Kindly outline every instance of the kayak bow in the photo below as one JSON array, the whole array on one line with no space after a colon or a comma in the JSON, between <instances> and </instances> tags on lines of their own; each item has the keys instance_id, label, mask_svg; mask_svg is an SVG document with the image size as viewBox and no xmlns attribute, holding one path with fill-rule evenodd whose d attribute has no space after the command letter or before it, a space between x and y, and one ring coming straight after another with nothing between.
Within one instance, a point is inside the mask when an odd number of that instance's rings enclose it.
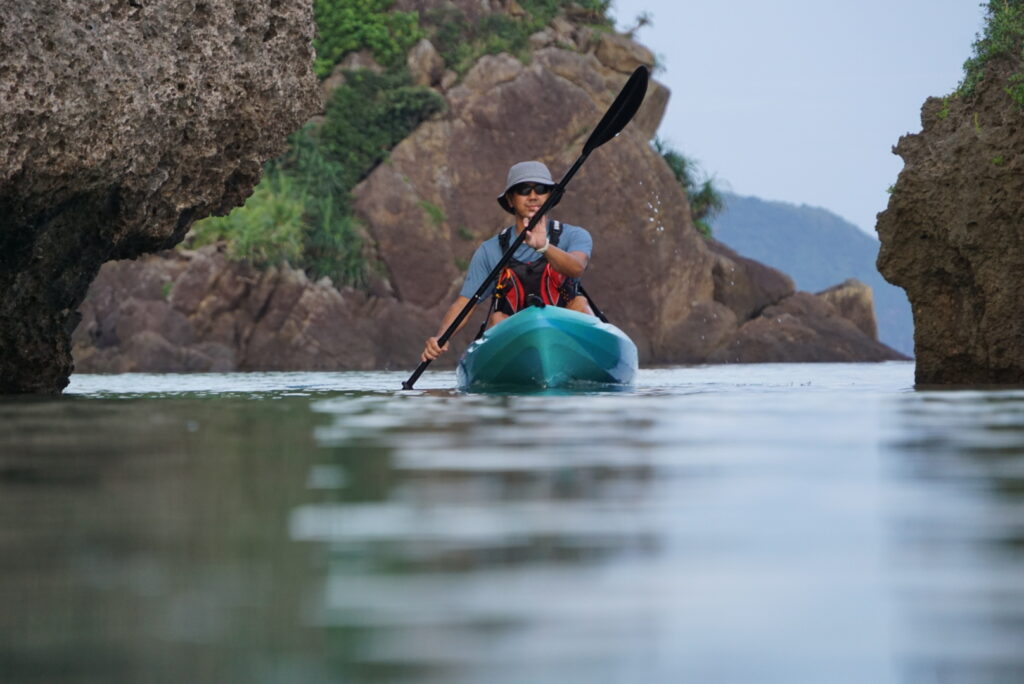
<instances>
[{"instance_id":1,"label":"kayak bow","mask_svg":"<svg viewBox=\"0 0 1024 684\"><path fill-rule=\"evenodd\" d=\"M489 329L466 350L457 368L457 381L460 389L471 391L500 391L562 388L569 389L594 389L630 386L634 383L638 362L636 346L619 328L592 316L553 306L540 307L534 306L525 309Z\"/></svg>"}]
</instances>

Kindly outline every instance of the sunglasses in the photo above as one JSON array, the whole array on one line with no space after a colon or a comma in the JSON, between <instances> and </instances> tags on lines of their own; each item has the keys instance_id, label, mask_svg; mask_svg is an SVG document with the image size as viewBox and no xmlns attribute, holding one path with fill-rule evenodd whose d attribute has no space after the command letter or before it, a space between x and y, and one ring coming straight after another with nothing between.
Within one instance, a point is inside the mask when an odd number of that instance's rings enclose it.
<instances>
[{"instance_id":1,"label":"sunglasses","mask_svg":"<svg viewBox=\"0 0 1024 684\"><path fill-rule=\"evenodd\" d=\"M516 194L522 196L528 196L532 191L539 195L546 195L550 193L553 187L553 186L545 184L522 183L513 187L512 191Z\"/></svg>"}]
</instances>

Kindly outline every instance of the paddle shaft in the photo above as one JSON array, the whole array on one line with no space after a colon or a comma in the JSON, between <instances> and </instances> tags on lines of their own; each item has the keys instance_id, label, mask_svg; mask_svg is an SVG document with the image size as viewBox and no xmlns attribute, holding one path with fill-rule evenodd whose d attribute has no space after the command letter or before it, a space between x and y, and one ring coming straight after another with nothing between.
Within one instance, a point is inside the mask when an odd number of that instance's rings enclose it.
<instances>
[{"instance_id":1,"label":"paddle shaft","mask_svg":"<svg viewBox=\"0 0 1024 684\"><path fill-rule=\"evenodd\" d=\"M533 229L540 219L549 210L558 203L564 193L565 187L583 164L589 155L590 151L585 151L552 190L548 198L531 218L526 228L519 234L453 321L436 342L442 348L460 327L463 321L472 311L490 285L499 275L524 240L527 232ZM421 362L411 375L407 381L403 382L403 389L412 389L415 383L432 361L428 359Z\"/></svg>"}]
</instances>

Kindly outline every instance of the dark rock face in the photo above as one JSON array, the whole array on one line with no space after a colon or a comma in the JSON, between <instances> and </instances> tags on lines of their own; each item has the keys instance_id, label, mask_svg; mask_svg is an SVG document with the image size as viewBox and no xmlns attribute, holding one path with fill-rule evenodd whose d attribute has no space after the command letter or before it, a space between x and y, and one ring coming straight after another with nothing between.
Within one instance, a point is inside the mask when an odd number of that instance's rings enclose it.
<instances>
[{"instance_id":1,"label":"dark rock face","mask_svg":"<svg viewBox=\"0 0 1024 684\"><path fill-rule=\"evenodd\" d=\"M409 330L428 331L436 326L445 306L426 308L388 296L376 297L348 288L338 291L326 280L315 282L285 264L265 271L227 259L222 249L212 246L195 251L169 251L135 260L106 263L82 306L82 320L73 337L76 370L83 372L209 372L277 370L413 369L419 338L409 336ZM715 267L732 278L721 286L726 302L716 299L695 303L687 317L667 334L674 350L671 362L720 363L886 360L904 358L865 334L856 323L871 313L870 308L831 305L835 291L864 294L849 283L817 296L793 291L790 279L784 274L736 255L733 262L724 246L709 243L721 253ZM450 367L469 342L482 321L484 307L480 307L465 330L452 341L453 352L437 362L438 367Z\"/></svg>"},{"instance_id":2,"label":"dark rock face","mask_svg":"<svg viewBox=\"0 0 1024 684\"><path fill-rule=\"evenodd\" d=\"M707 358L708 363L833 362L850 362L903 360L907 358L889 347L865 335L855 322L845 317L821 297L804 292L797 292L777 304L764 308L760 315L743 324L732 337L720 344Z\"/></svg>"},{"instance_id":3,"label":"dark rock face","mask_svg":"<svg viewBox=\"0 0 1024 684\"><path fill-rule=\"evenodd\" d=\"M375 298L350 289L336 290L329 281L311 282L304 273L284 265L263 271L229 260L216 245L193 251L169 251L135 260L111 262L103 267L82 307L82 320L73 337L76 370L83 372L212 372L270 370L322 370L403 368L409 364L408 351L393 332L413 326L426 326L439 314L388 298Z\"/></svg>"},{"instance_id":4,"label":"dark rock face","mask_svg":"<svg viewBox=\"0 0 1024 684\"><path fill-rule=\"evenodd\" d=\"M877 228L882 244L878 259L879 270L892 283L905 289L914 311L916 375L918 384L1024 383L1024 300L1018 290L1024 263L1024 114L1004 90L1008 74L1020 66L995 61L971 98L928 99L922 109L922 132L902 137L894 150L905 162L885 212L880 213Z\"/></svg>"},{"instance_id":5,"label":"dark rock face","mask_svg":"<svg viewBox=\"0 0 1024 684\"><path fill-rule=\"evenodd\" d=\"M875 316L875 310L873 292L869 286L856 279L848 279L842 283L818 293L818 297L832 305L840 315L854 323L863 333L872 339L878 340L877 322Z\"/></svg>"},{"instance_id":6,"label":"dark rock face","mask_svg":"<svg viewBox=\"0 0 1024 684\"><path fill-rule=\"evenodd\" d=\"M107 260L128 258L177 244L194 221L212 213L221 214L242 203L260 177L262 162L281 151L285 137L320 107L318 88L311 71L313 23L308 3L283 3L276 0L220 0L138 3L125 0L39 0L9 5L0 23L0 134L0 350L0 393L58 393L71 373L70 335L77 322L76 310L101 265Z\"/></svg>"}]
</instances>

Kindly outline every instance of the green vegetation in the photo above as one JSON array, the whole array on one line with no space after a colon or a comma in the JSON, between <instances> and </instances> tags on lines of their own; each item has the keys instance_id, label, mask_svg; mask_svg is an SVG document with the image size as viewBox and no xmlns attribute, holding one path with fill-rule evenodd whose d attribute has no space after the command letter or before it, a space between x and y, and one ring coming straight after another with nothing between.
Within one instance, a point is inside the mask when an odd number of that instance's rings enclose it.
<instances>
[{"instance_id":1,"label":"green vegetation","mask_svg":"<svg viewBox=\"0 0 1024 684\"><path fill-rule=\"evenodd\" d=\"M443 99L431 89L410 86L407 74L401 71L380 75L365 71L348 74L347 82L335 90L327 106L322 126L309 125L292 135L288 153L267 165L265 177L245 205L225 217L209 218L196 224L190 245L197 246L218 240L228 241L230 257L261 266L286 261L305 270L313 278L329 276L336 285L364 285L371 266L364 260L361 230L351 211L351 190L383 160L391 148L410 133L421 122L444 107Z\"/></svg>"},{"instance_id":2,"label":"green vegetation","mask_svg":"<svg viewBox=\"0 0 1024 684\"><path fill-rule=\"evenodd\" d=\"M223 238L228 240L228 252L231 257L260 265L272 264L282 260L295 261L301 256L304 230L303 217L305 209L302 195L297 193L292 179L286 175L271 171L256 188L243 207L224 217L212 217L196 224L193 230L193 246L200 246Z\"/></svg>"},{"instance_id":3,"label":"green vegetation","mask_svg":"<svg viewBox=\"0 0 1024 684\"><path fill-rule=\"evenodd\" d=\"M415 12L388 12L394 0L314 0L314 10L319 34L313 44L317 55L314 66L317 75L322 78L329 74L331 70L347 53L368 48L379 62L388 67L396 67L402 64L409 49L424 35Z\"/></svg>"},{"instance_id":4,"label":"green vegetation","mask_svg":"<svg viewBox=\"0 0 1024 684\"><path fill-rule=\"evenodd\" d=\"M1015 63L1015 72L1009 78L1009 84L1005 90L1018 105L1024 108L1024 0L989 0L986 4L986 21L982 32L974 43L974 54L964 63L964 77L956 91L957 95L968 96L972 94L984 76L987 66L996 58L1008 58Z\"/></svg>"},{"instance_id":5,"label":"green vegetation","mask_svg":"<svg viewBox=\"0 0 1024 684\"><path fill-rule=\"evenodd\" d=\"M227 241L229 257L263 267L286 261L317 279L327 275L338 285L364 286L376 265L365 257L363 230L352 212L352 189L380 163L385 163L391 150L425 120L444 110L445 99L432 89L413 85L405 66L408 50L426 35L444 57L447 67L463 74L481 55L507 51L526 61L529 57L529 36L547 26L560 11L571 13L572 22L610 31L613 22L606 16L611 0L519 0L520 14L486 13L474 21L452 5L424 13L392 11L394 0L313 0L317 26L315 72L324 79L347 54L366 48L386 70L380 74L369 71L345 72L345 82L331 93L322 122L309 124L291 136L287 153L265 165L264 177L244 206L223 217L211 217L195 224L186 246L196 247L218 241ZM434 227L446 222L443 209L425 201L422 207ZM476 239L465 227L459 227L458 237L468 240Z\"/></svg>"},{"instance_id":6,"label":"green vegetation","mask_svg":"<svg viewBox=\"0 0 1024 684\"><path fill-rule=\"evenodd\" d=\"M435 227L440 228L445 221L445 216L443 210L439 207L428 201L421 201L420 205L430 218L432 223Z\"/></svg>"},{"instance_id":7,"label":"green vegetation","mask_svg":"<svg viewBox=\"0 0 1024 684\"><path fill-rule=\"evenodd\" d=\"M483 55L507 52L524 62L530 61L529 37L547 26L561 10L572 6L575 21L590 25L599 30L611 30L613 24L607 15L611 0L521 0L519 4L525 13L517 16L502 13L486 14L475 22L462 11L453 6L433 9L425 13L421 20L429 37L444 59L447 66L462 75Z\"/></svg>"},{"instance_id":8,"label":"green vegetation","mask_svg":"<svg viewBox=\"0 0 1024 684\"><path fill-rule=\"evenodd\" d=\"M652 143L656 151L661 155L688 196L692 220L698 231L706 237L711 237L712 231L709 221L725 206L720 190L715 186L714 179L704 175L696 161L671 148L670 146L656 137Z\"/></svg>"},{"instance_id":9,"label":"green vegetation","mask_svg":"<svg viewBox=\"0 0 1024 684\"><path fill-rule=\"evenodd\" d=\"M444 98L429 88L412 86L406 71L378 74L365 70L346 73L346 83L334 91L327 106L326 119L320 131L320 140L323 155L340 163L343 184L350 190L387 156L388 152L420 123L444 108Z\"/></svg>"},{"instance_id":10,"label":"green vegetation","mask_svg":"<svg viewBox=\"0 0 1024 684\"><path fill-rule=\"evenodd\" d=\"M1024 72L1012 74L1008 79L1009 85L1004 89L1010 97L1022 108L1024 108Z\"/></svg>"}]
</instances>

